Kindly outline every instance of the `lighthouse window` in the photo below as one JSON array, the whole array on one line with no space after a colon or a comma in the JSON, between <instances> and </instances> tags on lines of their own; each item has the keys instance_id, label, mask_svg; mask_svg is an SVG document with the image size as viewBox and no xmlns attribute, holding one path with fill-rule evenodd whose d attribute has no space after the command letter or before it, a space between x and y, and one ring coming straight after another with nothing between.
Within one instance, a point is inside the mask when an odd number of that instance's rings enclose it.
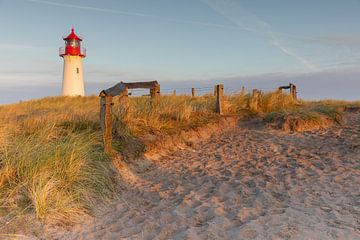
<instances>
[{"instance_id":1,"label":"lighthouse window","mask_svg":"<svg viewBox=\"0 0 360 240\"><path fill-rule=\"evenodd\" d=\"M68 45L74 47L78 47L79 45L79 41L77 41L73 39L68 41Z\"/></svg>"},{"instance_id":2,"label":"lighthouse window","mask_svg":"<svg viewBox=\"0 0 360 240\"><path fill-rule=\"evenodd\" d=\"M79 73L79 68L76 68L76 71L78 75Z\"/></svg>"}]
</instances>

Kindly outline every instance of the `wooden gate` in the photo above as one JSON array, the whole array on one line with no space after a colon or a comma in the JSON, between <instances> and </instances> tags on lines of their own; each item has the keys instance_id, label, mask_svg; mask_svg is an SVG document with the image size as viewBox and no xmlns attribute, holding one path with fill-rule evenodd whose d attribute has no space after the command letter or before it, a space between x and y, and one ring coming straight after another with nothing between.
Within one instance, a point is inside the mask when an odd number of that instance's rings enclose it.
<instances>
[{"instance_id":1,"label":"wooden gate","mask_svg":"<svg viewBox=\"0 0 360 240\"><path fill-rule=\"evenodd\" d=\"M110 88L106 90L101 91L99 95L101 97L100 104L100 117L102 133L103 134L104 150L107 154L112 152L112 109L113 103L112 98L116 96L121 96L128 97L128 89L135 89L139 88L146 89L150 89L150 96L153 101L157 101L160 95L160 86L157 81L153 81L149 82L137 82L127 83L121 82Z\"/></svg>"}]
</instances>

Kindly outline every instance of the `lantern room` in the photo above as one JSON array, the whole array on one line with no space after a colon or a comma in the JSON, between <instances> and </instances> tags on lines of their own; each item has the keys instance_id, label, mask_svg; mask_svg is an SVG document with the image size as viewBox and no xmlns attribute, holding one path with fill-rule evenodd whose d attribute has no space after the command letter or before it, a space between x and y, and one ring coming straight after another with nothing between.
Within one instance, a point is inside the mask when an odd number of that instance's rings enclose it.
<instances>
[{"instance_id":1,"label":"lantern room","mask_svg":"<svg viewBox=\"0 0 360 240\"><path fill-rule=\"evenodd\" d=\"M86 50L85 48L81 48L81 43L82 39L78 36L75 33L74 28L72 28L72 30L70 34L62 39L65 41L65 47L60 48L59 54L61 57L65 55L78 56L82 57L86 57Z\"/></svg>"}]
</instances>

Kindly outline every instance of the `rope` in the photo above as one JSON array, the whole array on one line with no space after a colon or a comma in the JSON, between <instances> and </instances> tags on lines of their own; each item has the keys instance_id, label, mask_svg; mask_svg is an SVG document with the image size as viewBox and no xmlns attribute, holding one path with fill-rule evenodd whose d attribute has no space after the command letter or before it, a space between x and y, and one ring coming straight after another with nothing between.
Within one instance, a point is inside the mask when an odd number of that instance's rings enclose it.
<instances>
[{"instance_id":1,"label":"rope","mask_svg":"<svg viewBox=\"0 0 360 240\"><path fill-rule=\"evenodd\" d=\"M198 95L213 94L214 87L206 86L202 87L187 87L161 88L160 91L163 94L171 94L175 91L178 94L187 94L187 95L191 94L192 89L195 89L195 94ZM129 95L134 96L149 96L149 93L150 89L130 89L129 91ZM254 87L245 89L246 94L247 93L251 93L253 89L256 89L261 92L272 92L277 91L277 87L271 88L273 87L263 87L259 88ZM243 87L240 87L236 89L230 88L229 90L225 85L225 93L232 94L237 94L243 91Z\"/></svg>"}]
</instances>

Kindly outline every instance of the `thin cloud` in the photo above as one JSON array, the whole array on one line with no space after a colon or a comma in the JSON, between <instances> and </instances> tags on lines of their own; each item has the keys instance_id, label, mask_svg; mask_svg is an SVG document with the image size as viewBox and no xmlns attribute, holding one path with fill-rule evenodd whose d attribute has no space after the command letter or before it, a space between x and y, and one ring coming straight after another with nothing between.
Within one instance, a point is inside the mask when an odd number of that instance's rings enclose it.
<instances>
[{"instance_id":1,"label":"thin cloud","mask_svg":"<svg viewBox=\"0 0 360 240\"><path fill-rule=\"evenodd\" d=\"M32 3L48 5L59 7L77 9L91 11L101 12L119 15L135 16L137 17L152 18L167 21L179 23L183 23L197 25L227 29L239 29L238 27L214 23L212 23L197 21L183 20L165 17L150 14L117 10L111 9L94 7L79 5L63 3L49 1L43 0L23 0Z\"/></svg>"},{"instance_id":2,"label":"thin cloud","mask_svg":"<svg viewBox=\"0 0 360 240\"><path fill-rule=\"evenodd\" d=\"M347 47L359 49L360 47L360 38L358 37L354 37L346 36L348 37L340 36L323 36L321 37L313 38L307 40L310 41L328 44L331 45L345 46Z\"/></svg>"},{"instance_id":3,"label":"thin cloud","mask_svg":"<svg viewBox=\"0 0 360 240\"><path fill-rule=\"evenodd\" d=\"M232 0L224 0L220 1L216 0L200 0L238 26L242 29L251 32L260 34L268 38L271 44L285 54L294 58L298 61L302 63L306 68L313 71L318 69L316 65L315 65L305 58L300 56L284 45L279 38L277 33L273 31L270 25L266 22L262 20L256 15L244 10L239 3Z\"/></svg>"},{"instance_id":4,"label":"thin cloud","mask_svg":"<svg viewBox=\"0 0 360 240\"><path fill-rule=\"evenodd\" d=\"M7 50L21 50L19 51L28 50L36 50L43 49L43 47L31 45L19 44L12 44L0 43L0 49Z\"/></svg>"},{"instance_id":5,"label":"thin cloud","mask_svg":"<svg viewBox=\"0 0 360 240\"><path fill-rule=\"evenodd\" d=\"M134 12L130 12L115 10L111 9L101 8L86 6L70 4L54 2L50 1L42 0L24 0L26 1L35 3L42 4L50 5L59 7L72 8L86 10L101 12L111 13L116 14L128 15L132 16L149 17L156 17L156 16L148 14L138 13Z\"/></svg>"}]
</instances>

